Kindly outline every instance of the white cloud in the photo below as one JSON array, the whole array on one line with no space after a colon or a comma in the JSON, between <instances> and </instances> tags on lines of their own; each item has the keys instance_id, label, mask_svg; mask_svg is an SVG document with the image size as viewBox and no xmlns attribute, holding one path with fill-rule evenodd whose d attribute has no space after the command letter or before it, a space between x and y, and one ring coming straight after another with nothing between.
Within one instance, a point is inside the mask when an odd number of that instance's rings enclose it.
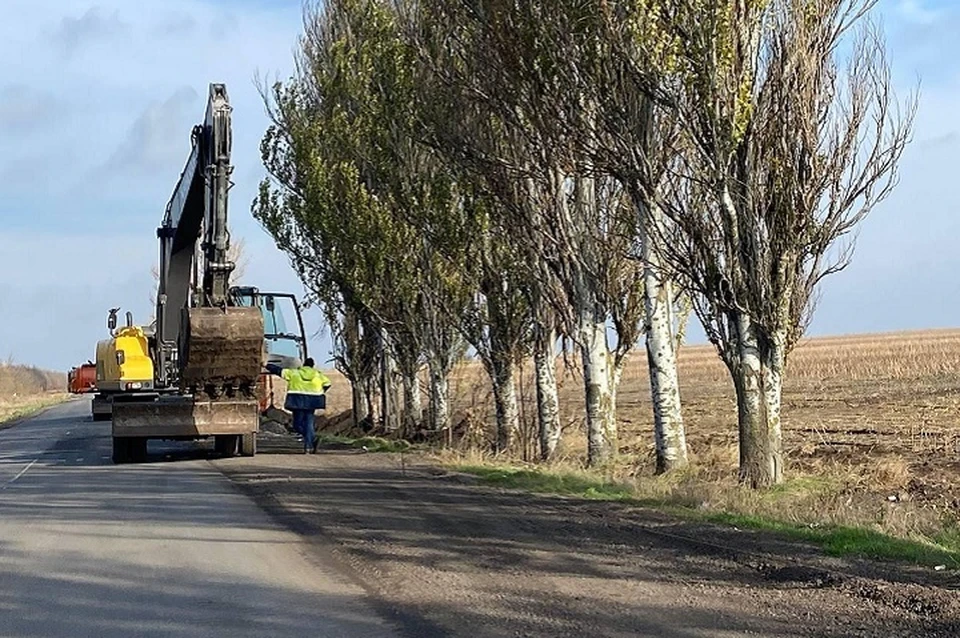
<instances>
[{"instance_id":1,"label":"white cloud","mask_svg":"<svg viewBox=\"0 0 960 638\"><path fill-rule=\"evenodd\" d=\"M63 17L53 39L67 58L89 43L101 42L124 32L129 26L119 18L119 11L115 10L108 15L103 12L99 6L92 6L80 17L67 16Z\"/></svg>"},{"instance_id":2,"label":"white cloud","mask_svg":"<svg viewBox=\"0 0 960 638\"><path fill-rule=\"evenodd\" d=\"M202 105L197 91L192 86L183 86L164 101L150 104L135 121L111 156L101 168L107 178L117 177L122 179L131 173L150 176L183 162L189 136L184 134L183 122L195 117Z\"/></svg>"},{"instance_id":3,"label":"white cloud","mask_svg":"<svg viewBox=\"0 0 960 638\"><path fill-rule=\"evenodd\" d=\"M92 233L64 235L35 231L5 231L0 236L0 254L6 267L0 269L0 284L11 286L52 286L70 283L77 283L109 286L128 279L131 273L148 272L157 251L152 235L125 232L101 234Z\"/></svg>"},{"instance_id":4,"label":"white cloud","mask_svg":"<svg viewBox=\"0 0 960 638\"><path fill-rule=\"evenodd\" d=\"M47 90L24 84L11 84L4 86L0 86L0 129L6 136L16 136L32 132L41 127L55 117L59 109L63 106L63 102L56 96Z\"/></svg>"}]
</instances>

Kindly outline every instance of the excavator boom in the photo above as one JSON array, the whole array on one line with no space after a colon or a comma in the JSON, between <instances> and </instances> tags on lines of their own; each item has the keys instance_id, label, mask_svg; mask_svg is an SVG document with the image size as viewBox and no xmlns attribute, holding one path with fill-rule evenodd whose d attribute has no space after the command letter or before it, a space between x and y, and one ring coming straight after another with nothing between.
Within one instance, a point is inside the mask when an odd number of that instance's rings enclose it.
<instances>
[{"instance_id":1,"label":"excavator boom","mask_svg":"<svg viewBox=\"0 0 960 638\"><path fill-rule=\"evenodd\" d=\"M230 276L236 265L229 261L228 198L231 172L231 109L225 85L211 84L204 123L193 128L191 152L166 208L162 223L157 232L160 242L160 267L156 314L161 341L158 349L163 383L178 383L182 390L205 392L215 397L219 393L252 393L262 366L263 319L254 309L229 306Z\"/></svg>"}]
</instances>

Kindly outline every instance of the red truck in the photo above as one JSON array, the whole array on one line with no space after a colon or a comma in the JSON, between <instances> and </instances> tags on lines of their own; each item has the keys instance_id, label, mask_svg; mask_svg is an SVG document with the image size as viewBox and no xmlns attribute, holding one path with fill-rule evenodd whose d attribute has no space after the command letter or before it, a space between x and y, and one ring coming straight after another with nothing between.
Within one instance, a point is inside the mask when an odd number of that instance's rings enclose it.
<instances>
[{"instance_id":1,"label":"red truck","mask_svg":"<svg viewBox=\"0 0 960 638\"><path fill-rule=\"evenodd\" d=\"M89 393L96 391L96 365L89 361L81 366L72 368L67 374L68 384L68 392L75 394Z\"/></svg>"}]
</instances>

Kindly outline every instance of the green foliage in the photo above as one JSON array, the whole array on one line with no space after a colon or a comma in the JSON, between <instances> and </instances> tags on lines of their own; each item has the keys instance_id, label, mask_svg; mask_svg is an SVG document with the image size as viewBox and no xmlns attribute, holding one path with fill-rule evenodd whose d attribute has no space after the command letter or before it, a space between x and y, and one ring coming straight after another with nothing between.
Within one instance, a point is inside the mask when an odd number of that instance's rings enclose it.
<instances>
[{"instance_id":1,"label":"green foliage","mask_svg":"<svg viewBox=\"0 0 960 638\"><path fill-rule=\"evenodd\" d=\"M263 160L272 177L264 181L252 212L288 255L305 285L326 308L331 319L346 307L370 317L395 336L404 353L415 360L421 348L425 299L455 308L463 304L465 284L460 276L464 218L459 214L461 190L450 173L419 140L415 55L399 31L397 16L388 3L378 0L335 0L308 16L298 60L298 73L285 84L275 84L268 102L273 121L261 144ZM432 322L429 329L443 329Z\"/></svg>"},{"instance_id":2,"label":"green foliage","mask_svg":"<svg viewBox=\"0 0 960 638\"><path fill-rule=\"evenodd\" d=\"M525 490L538 493L578 496L594 500L632 500L635 494L629 486L608 483L593 477L566 472L553 472L543 469L527 470L504 466L468 465L457 465L458 470L480 477L485 483L501 487Z\"/></svg>"}]
</instances>

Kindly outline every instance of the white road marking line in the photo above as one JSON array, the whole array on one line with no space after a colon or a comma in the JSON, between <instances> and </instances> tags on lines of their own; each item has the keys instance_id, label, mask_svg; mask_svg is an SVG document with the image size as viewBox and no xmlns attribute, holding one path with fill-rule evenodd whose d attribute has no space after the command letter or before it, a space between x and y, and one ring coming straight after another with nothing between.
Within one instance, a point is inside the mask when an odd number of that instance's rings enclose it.
<instances>
[{"instance_id":1,"label":"white road marking line","mask_svg":"<svg viewBox=\"0 0 960 638\"><path fill-rule=\"evenodd\" d=\"M15 476L2 486L0 490L6 490L8 486L17 480L27 472L40 458L37 458L32 461Z\"/></svg>"}]
</instances>

